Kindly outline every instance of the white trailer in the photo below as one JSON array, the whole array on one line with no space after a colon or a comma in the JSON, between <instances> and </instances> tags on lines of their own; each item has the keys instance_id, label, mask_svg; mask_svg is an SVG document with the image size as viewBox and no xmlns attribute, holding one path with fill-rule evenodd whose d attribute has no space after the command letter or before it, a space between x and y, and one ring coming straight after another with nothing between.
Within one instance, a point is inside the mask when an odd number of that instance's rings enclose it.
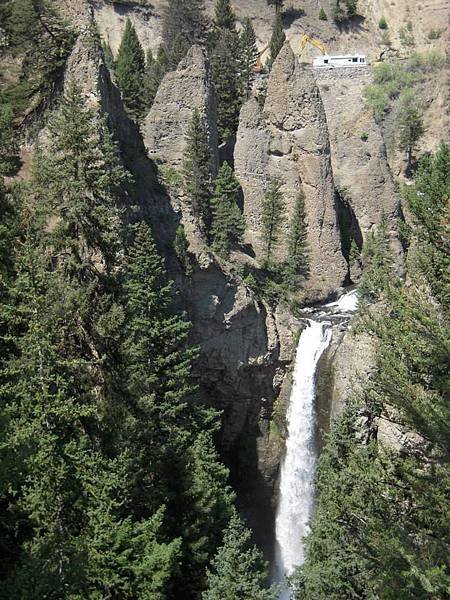
<instances>
[{"instance_id":1,"label":"white trailer","mask_svg":"<svg viewBox=\"0 0 450 600\"><path fill-rule=\"evenodd\" d=\"M313 68L322 69L329 69L351 67L366 67L367 64L365 55L356 54L340 55L327 55L327 54L313 59Z\"/></svg>"}]
</instances>

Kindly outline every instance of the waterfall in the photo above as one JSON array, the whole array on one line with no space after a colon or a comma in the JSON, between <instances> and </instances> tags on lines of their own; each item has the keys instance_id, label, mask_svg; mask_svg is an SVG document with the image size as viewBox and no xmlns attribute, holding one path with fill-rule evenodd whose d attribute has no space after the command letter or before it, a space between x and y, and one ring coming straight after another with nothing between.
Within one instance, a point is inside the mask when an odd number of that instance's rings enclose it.
<instances>
[{"instance_id":1,"label":"waterfall","mask_svg":"<svg viewBox=\"0 0 450 600\"><path fill-rule=\"evenodd\" d=\"M287 414L288 432L285 457L281 469L279 504L276 519L276 565L278 579L283 579L285 575L290 575L296 566L302 564L304 556L302 539L308 532L308 526L312 512L314 499L313 481L316 457L315 431L316 427L315 410L315 378L318 361L331 340L331 323L309 320L308 325L301 335L297 349L290 402ZM290 597L289 591L285 591L280 598L284 600Z\"/></svg>"},{"instance_id":2,"label":"waterfall","mask_svg":"<svg viewBox=\"0 0 450 600\"><path fill-rule=\"evenodd\" d=\"M309 533L309 525L314 505L314 478L317 455L315 402L316 392L316 372L320 358L330 343L332 336L332 323L346 321L357 307L358 302L356 289L342 296L338 301L323 305L319 311L310 309L316 320L308 319L307 326L303 331L298 344L293 375L293 383L287 415L287 425L288 433L285 456L281 468L278 506L275 527L276 540L275 553L275 580L286 582L286 576L291 575L295 568L304 562L304 549L303 538ZM290 592L286 586L280 596L280 600L289 600Z\"/></svg>"}]
</instances>

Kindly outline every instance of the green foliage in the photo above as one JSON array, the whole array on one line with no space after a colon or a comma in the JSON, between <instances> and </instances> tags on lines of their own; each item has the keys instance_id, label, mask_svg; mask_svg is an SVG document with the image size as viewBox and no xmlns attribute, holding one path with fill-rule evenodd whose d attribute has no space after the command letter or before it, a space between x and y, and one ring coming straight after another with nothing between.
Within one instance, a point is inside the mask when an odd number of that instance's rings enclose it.
<instances>
[{"instance_id":1,"label":"green foliage","mask_svg":"<svg viewBox=\"0 0 450 600\"><path fill-rule=\"evenodd\" d=\"M225 141L235 134L237 130L242 94L242 83L240 73L240 52L239 37L236 31L222 30L219 35L216 44L211 52L211 63L213 79L217 100L217 124L220 140Z\"/></svg>"},{"instance_id":2,"label":"green foliage","mask_svg":"<svg viewBox=\"0 0 450 600\"><path fill-rule=\"evenodd\" d=\"M297 197L293 214L290 225L288 237L288 254L285 266L285 279L287 284L291 287L297 287L307 278L309 270L306 244L307 242L307 229L305 207L304 200L306 200L302 191Z\"/></svg>"},{"instance_id":3,"label":"green foliage","mask_svg":"<svg viewBox=\"0 0 450 600\"><path fill-rule=\"evenodd\" d=\"M323 7L321 7L319 13L319 20L324 20L324 21L328 20L327 16Z\"/></svg>"},{"instance_id":4,"label":"green foliage","mask_svg":"<svg viewBox=\"0 0 450 600\"><path fill-rule=\"evenodd\" d=\"M35 192L39 200L36 212L42 223L53 220L53 225L49 233L53 250L67 272L82 279L92 267L86 261L86 249L91 253L90 260L95 261L110 270L115 264L120 244L120 212L117 206L121 188L129 179L119 161L116 149L104 120L99 119L95 108L85 108L80 89L73 85L68 90L58 112L48 126L52 137L51 152L37 151L33 168Z\"/></svg>"},{"instance_id":5,"label":"green foliage","mask_svg":"<svg viewBox=\"0 0 450 600\"><path fill-rule=\"evenodd\" d=\"M120 46L118 51L115 68L115 72L118 84L121 90L125 107L127 111L133 118L138 119L142 116L144 111L143 94L143 82L145 62L145 55L136 33L135 29L129 19L127 19Z\"/></svg>"},{"instance_id":6,"label":"green foliage","mask_svg":"<svg viewBox=\"0 0 450 600\"><path fill-rule=\"evenodd\" d=\"M189 246L184 227L180 224L177 228L175 237L174 242L174 249L177 256L183 268L184 273L187 275L191 274L192 270L188 254Z\"/></svg>"},{"instance_id":7,"label":"green foliage","mask_svg":"<svg viewBox=\"0 0 450 600\"><path fill-rule=\"evenodd\" d=\"M392 261L387 234L387 226L386 221L384 218L379 229L369 232L363 246L361 256L364 273L363 277L358 288L358 296L362 306L366 306L376 300L386 288L392 279L391 275Z\"/></svg>"},{"instance_id":8,"label":"green foliage","mask_svg":"<svg viewBox=\"0 0 450 600\"><path fill-rule=\"evenodd\" d=\"M227 257L232 246L241 240L245 230L245 222L238 205L238 201L240 186L236 178L232 169L225 161L221 167L215 182L214 193L211 203L212 207L212 224L211 231L212 247L219 255Z\"/></svg>"},{"instance_id":9,"label":"green foliage","mask_svg":"<svg viewBox=\"0 0 450 600\"><path fill-rule=\"evenodd\" d=\"M267 68L270 70L275 60L283 46L285 42L286 38L283 27L283 23L282 18L280 11L277 11L275 19L273 26L272 33L269 45L269 56L267 60Z\"/></svg>"},{"instance_id":10,"label":"green foliage","mask_svg":"<svg viewBox=\"0 0 450 600\"><path fill-rule=\"evenodd\" d=\"M272 179L269 184L263 199L262 210L262 242L264 246L264 261L266 266L270 267L272 262L273 252L279 241L279 233L281 218L284 206L281 190L281 182L277 179Z\"/></svg>"},{"instance_id":11,"label":"green foliage","mask_svg":"<svg viewBox=\"0 0 450 600\"><path fill-rule=\"evenodd\" d=\"M144 96L143 103L147 112L150 109L153 103L160 84L164 76L169 69L169 61L163 45L158 48L156 59L152 55L151 50L148 50L143 79L143 90Z\"/></svg>"},{"instance_id":12,"label":"green foliage","mask_svg":"<svg viewBox=\"0 0 450 600\"><path fill-rule=\"evenodd\" d=\"M357 0L333 0L332 7L332 13L333 19L337 24L344 22L353 18L357 13Z\"/></svg>"},{"instance_id":13,"label":"green foliage","mask_svg":"<svg viewBox=\"0 0 450 600\"><path fill-rule=\"evenodd\" d=\"M61 79L65 63L75 39L74 34L60 18L51 3L46 0L6 0L2 3L0 15L3 41L0 53L17 58L20 62L19 74L4 86L0 94L0 103L9 104L15 114L24 115L30 107L35 108L54 90L55 83Z\"/></svg>"},{"instance_id":14,"label":"green foliage","mask_svg":"<svg viewBox=\"0 0 450 600\"><path fill-rule=\"evenodd\" d=\"M399 100L398 127L398 144L400 149L407 153L408 166L409 168L412 158L412 154L415 146L425 131L423 121L423 110L417 98L417 95L414 90L404 90L401 94Z\"/></svg>"},{"instance_id":15,"label":"green foliage","mask_svg":"<svg viewBox=\"0 0 450 600\"><path fill-rule=\"evenodd\" d=\"M378 22L378 27L383 30L384 30L388 29L388 25L385 17L383 15Z\"/></svg>"},{"instance_id":16,"label":"green foliage","mask_svg":"<svg viewBox=\"0 0 450 600\"><path fill-rule=\"evenodd\" d=\"M205 41L206 37L207 21L204 15L204 7L203 0L167 0L163 13L162 30L162 43L168 59L168 65L170 69L176 68L180 60L184 57L191 46Z\"/></svg>"},{"instance_id":17,"label":"green foliage","mask_svg":"<svg viewBox=\"0 0 450 600\"><path fill-rule=\"evenodd\" d=\"M253 77L253 68L258 56L258 50L256 44L256 35L250 18L246 17L243 22L243 26L240 37L240 49L241 55L240 59L241 65L241 75L243 83L245 98L249 99L251 90Z\"/></svg>"},{"instance_id":18,"label":"green foliage","mask_svg":"<svg viewBox=\"0 0 450 600\"><path fill-rule=\"evenodd\" d=\"M242 94L241 53L240 39L235 26L235 18L229 0L218 0L215 11L216 16L214 24L214 29L209 39L212 74L217 101L217 124L220 140L225 141L235 134L237 130Z\"/></svg>"},{"instance_id":19,"label":"green foliage","mask_svg":"<svg viewBox=\"0 0 450 600\"><path fill-rule=\"evenodd\" d=\"M403 90L408 90L412 88L418 91L418 86L425 83L430 73L441 68L445 62L445 58L437 53L431 52L422 54L415 53L410 56L407 61L398 61L390 63L387 62L375 65L373 73L373 84L366 87L365 94L369 104L374 111L375 117L378 121L382 120L386 112L396 107L398 98Z\"/></svg>"},{"instance_id":20,"label":"green foliage","mask_svg":"<svg viewBox=\"0 0 450 600\"><path fill-rule=\"evenodd\" d=\"M4 175L11 175L18 166L18 146L15 138L15 134L13 126L13 112L12 107L8 104L0 104L0 177Z\"/></svg>"},{"instance_id":21,"label":"green foliage","mask_svg":"<svg viewBox=\"0 0 450 600\"><path fill-rule=\"evenodd\" d=\"M215 27L219 29L227 29L234 32L236 26L236 22L234 14L231 5L230 0L217 0L214 13L215 14L214 23Z\"/></svg>"},{"instance_id":22,"label":"green foliage","mask_svg":"<svg viewBox=\"0 0 450 600\"><path fill-rule=\"evenodd\" d=\"M450 492L448 384L448 279L442 278L443 270L448 269L448 203L449 150L443 143L434 156L425 158L419 167L414 184L403 191L413 213L410 236L412 241L408 255L408 283L396 279L390 268L385 234L374 235L365 246L365 260L371 258L359 290L363 300L363 325L367 333L376 338L378 346L376 368L359 397L349 402L341 415L333 425L324 451L320 459L317 477L318 502L310 536L307 541L307 561L294 578L295 597L300 599L351 598L386 599L445 598L450 582L447 559L449 548L448 496ZM396 426L419 433L419 441L398 452L377 433L379 415L394 422Z\"/></svg>"},{"instance_id":23,"label":"green foliage","mask_svg":"<svg viewBox=\"0 0 450 600\"><path fill-rule=\"evenodd\" d=\"M0 270L0 396L1 523L0 528L1 598L102 598L109 597L165 599L183 587L185 598L197 598L206 583L201 576L214 553L230 515L234 497L226 483L228 472L219 461L211 438L217 427L217 416L191 402L196 390L189 373L197 351L187 345L190 324L174 313L171 286L147 224L133 225L131 245L124 248L120 208L123 185L130 185L106 125L94 109L85 107L79 88L69 87L58 112L49 123L48 145L35 153L32 183L18 187L13 196L1 187L0 253L2 260Z\"/></svg>"},{"instance_id":24,"label":"green foliage","mask_svg":"<svg viewBox=\"0 0 450 600\"><path fill-rule=\"evenodd\" d=\"M432 29L428 32L427 36L429 40L435 40L440 38L443 32L443 30L441 29Z\"/></svg>"},{"instance_id":25,"label":"green foliage","mask_svg":"<svg viewBox=\"0 0 450 600\"><path fill-rule=\"evenodd\" d=\"M450 176L450 149L442 142L435 156L421 158L414 180L414 186L403 187L403 195L413 216L415 226L414 235L418 240L423 251L414 253L414 259L418 264L421 272L425 274L434 296L448 312L450 300L448 286L449 256L449 244L447 227L449 218Z\"/></svg>"},{"instance_id":26,"label":"green foliage","mask_svg":"<svg viewBox=\"0 0 450 600\"><path fill-rule=\"evenodd\" d=\"M415 38L414 38L412 22L408 20L405 27L402 27L399 32L400 41L404 47L410 48L415 45Z\"/></svg>"},{"instance_id":27,"label":"green foliage","mask_svg":"<svg viewBox=\"0 0 450 600\"><path fill-rule=\"evenodd\" d=\"M274 587L268 588L266 584L267 578L265 567L261 554L251 542L251 533L244 525L240 517L234 511L224 535L223 545L219 548L208 572L208 589L202 595L202 600L234 600L238 598L242 600L274 600L277 596L277 591Z\"/></svg>"},{"instance_id":28,"label":"green foliage","mask_svg":"<svg viewBox=\"0 0 450 600\"><path fill-rule=\"evenodd\" d=\"M115 67L115 63L113 53L111 47L108 42L103 42L102 45L103 52L105 64L108 69L110 73L114 72Z\"/></svg>"},{"instance_id":29,"label":"green foliage","mask_svg":"<svg viewBox=\"0 0 450 600\"><path fill-rule=\"evenodd\" d=\"M183 163L184 188L191 201L193 206L199 213L202 218L207 229L209 229L211 220L211 212L210 201L212 194L211 159L206 130L203 120L197 108L193 113L189 128L186 137L186 144Z\"/></svg>"}]
</instances>

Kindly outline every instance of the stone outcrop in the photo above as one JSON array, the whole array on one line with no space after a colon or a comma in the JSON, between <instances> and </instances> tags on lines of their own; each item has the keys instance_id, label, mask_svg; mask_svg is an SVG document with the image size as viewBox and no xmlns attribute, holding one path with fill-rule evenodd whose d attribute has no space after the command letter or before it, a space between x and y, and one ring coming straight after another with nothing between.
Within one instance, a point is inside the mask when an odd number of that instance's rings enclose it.
<instances>
[{"instance_id":1,"label":"stone outcrop","mask_svg":"<svg viewBox=\"0 0 450 600\"><path fill-rule=\"evenodd\" d=\"M308 233L307 239L309 258L310 275L306 288L306 296L313 301L323 299L344 284L347 273L347 264L342 254L340 240L326 119L319 93L311 74L299 64L287 42L274 63L269 78L264 109L260 110L255 100L251 100L242 108L235 152L235 162L236 172L244 193L244 211L247 223L246 241L252 245L257 257L261 257L262 250L261 235L261 217L263 197L269 181L274 178L279 178L285 206L281 224L282 234L277 259L282 261L287 255L287 237L297 195L302 190L305 195L305 204Z\"/></svg>"},{"instance_id":2,"label":"stone outcrop","mask_svg":"<svg viewBox=\"0 0 450 600\"><path fill-rule=\"evenodd\" d=\"M231 274L226 265L218 262L207 246L201 222L191 201L183 192L183 185L168 187L168 196L176 219L183 224L188 242L192 269L189 279L178 276L177 281L181 294L180 303L186 310L193 325L192 340L202 351L195 371L204 400L223 410L222 447L230 451L238 443L243 432L258 432L260 419L269 419L273 400L276 395L289 359L272 309L257 299L241 278ZM180 63L176 71L168 73L163 79L152 107L145 119L142 129L148 155L158 161L160 171L169 170L176 171L180 176L186 141L186 134L195 109L199 109L207 128L214 172L218 167L218 145L215 121L215 101L208 64L203 50L195 45Z\"/></svg>"},{"instance_id":3,"label":"stone outcrop","mask_svg":"<svg viewBox=\"0 0 450 600\"><path fill-rule=\"evenodd\" d=\"M342 201L346 205L341 208L350 213L346 215L353 237L360 249L370 230L380 225L382 218L386 220L393 255L398 269L401 270L403 254L397 231L397 220L400 215L400 202L387 161L386 150L380 128L375 121L371 110L367 105L364 95L364 88L370 81L370 69L345 69L340 71L317 71L315 74L327 116L334 180ZM351 272L352 279L357 281L359 273Z\"/></svg>"},{"instance_id":4,"label":"stone outcrop","mask_svg":"<svg viewBox=\"0 0 450 600\"><path fill-rule=\"evenodd\" d=\"M203 117L207 132L212 158L212 168L214 173L217 169L218 157L218 143L215 113L215 103L209 66L203 49L198 46L193 46L175 71L169 72L164 78L158 90L153 105L145 119L142 128L143 134L150 158L169 164L175 168L181 167L186 141L186 136L195 108Z\"/></svg>"}]
</instances>

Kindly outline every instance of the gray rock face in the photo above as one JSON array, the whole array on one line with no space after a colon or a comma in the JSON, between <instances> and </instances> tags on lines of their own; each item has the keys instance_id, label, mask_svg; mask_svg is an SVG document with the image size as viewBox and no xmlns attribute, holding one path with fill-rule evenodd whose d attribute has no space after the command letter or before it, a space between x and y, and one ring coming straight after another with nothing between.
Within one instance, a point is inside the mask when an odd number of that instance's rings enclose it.
<instances>
[{"instance_id":1,"label":"gray rock face","mask_svg":"<svg viewBox=\"0 0 450 600\"><path fill-rule=\"evenodd\" d=\"M207 130L212 158L212 167L213 173L217 171L218 157L218 145L217 130L215 122L215 103L209 67L204 51L198 46L193 46L175 71L168 73L164 78L158 90L153 106L144 121L142 128L144 139L150 158L169 164L174 168L181 167L186 140L186 136L195 108L203 116Z\"/></svg>"},{"instance_id":2,"label":"gray rock face","mask_svg":"<svg viewBox=\"0 0 450 600\"><path fill-rule=\"evenodd\" d=\"M271 178L277 177L281 180L285 207L281 225L282 233L277 258L281 261L287 256L287 237L297 195L302 189L305 195L305 205L308 230L308 247L310 266L310 277L306 287L307 297L316 300L323 299L344 283L347 272L347 265L341 251L340 236L338 225L326 119L319 93L311 74L299 64L287 42L274 63L268 82L267 95L263 112L253 99L242 108L235 152L236 173L244 191L244 210L247 222L246 240L252 244L258 258L262 256L261 223L262 202L266 185Z\"/></svg>"},{"instance_id":3,"label":"gray rock face","mask_svg":"<svg viewBox=\"0 0 450 600\"><path fill-rule=\"evenodd\" d=\"M360 244L366 239L368 233L375 227L379 226L383 218L387 221L392 253L398 269L402 267L403 253L398 239L397 224L400 208L399 200L387 161L386 150L380 128L374 120L372 112L367 105L364 95L364 89L371 79L369 70L353 70L344 69L332 71L314 71L322 97L327 118L331 148L331 155L335 184L353 214L354 234ZM355 282L358 278L358 274L352 271L351 276Z\"/></svg>"},{"instance_id":4,"label":"gray rock face","mask_svg":"<svg viewBox=\"0 0 450 600\"><path fill-rule=\"evenodd\" d=\"M183 303L193 324L192 341L200 346L201 354L196 369L203 399L224 411L222 438L224 448L232 448L243 432L256 429L266 406L270 414L271 404L280 384L280 373L284 373L284 363L280 359L281 341L272 310L257 300L251 291L240 278L232 275L225 264L219 264L207 246L201 222L189 198L185 196L181 185L168 190L170 202L177 219L183 224L188 242L193 270L189 280L178 277ZM162 82L152 107L145 119L142 130L148 154L165 168L175 169L180 174L186 142L186 134L195 108L202 114L207 128L214 173L218 163L218 144L215 120L215 99L211 83L209 66L202 49L194 45L175 71L167 74Z\"/></svg>"}]
</instances>

